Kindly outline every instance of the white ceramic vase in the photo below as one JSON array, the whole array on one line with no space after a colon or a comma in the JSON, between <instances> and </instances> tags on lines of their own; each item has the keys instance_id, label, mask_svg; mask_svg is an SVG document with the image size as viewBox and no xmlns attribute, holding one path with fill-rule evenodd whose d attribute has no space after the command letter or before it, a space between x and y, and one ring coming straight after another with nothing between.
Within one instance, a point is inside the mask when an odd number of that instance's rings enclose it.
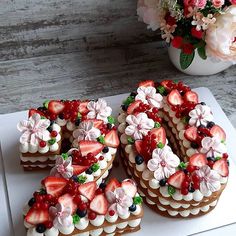
<instances>
[{"instance_id":1,"label":"white ceramic vase","mask_svg":"<svg viewBox=\"0 0 236 236\"><path fill-rule=\"evenodd\" d=\"M170 46L168 49L169 58L176 68L184 73L191 75L212 75L220 72L223 71L231 66L233 64L230 62L215 62L208 58L204 60L198 55L197 51L195 51L195 55L193 60L190 66L186 69L185 70L181 69L180 62L180 54L181 50Z\"/></svg>"}]
</instances>

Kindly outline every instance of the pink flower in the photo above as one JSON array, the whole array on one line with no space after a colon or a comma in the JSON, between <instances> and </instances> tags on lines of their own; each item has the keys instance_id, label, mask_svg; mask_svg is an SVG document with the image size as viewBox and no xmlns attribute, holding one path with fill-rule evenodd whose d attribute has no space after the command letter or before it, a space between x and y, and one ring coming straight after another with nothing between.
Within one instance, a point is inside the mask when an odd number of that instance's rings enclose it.
<instances>
[{"instance_id":1,"label":"pink flower","mask_svg":"<svg viewBox=\"0 0 236 236\"><path fill-rule=\"evenodd\" d=\"M18 130L23 133L20 138L20 143L24 144L25 143L30 143L30 144L35 146L38 145L40 139L41 140L48 141L50 138L50 133L47 129L50 125L50 121L47 119L41 119L40 115L36 113L32 115L28 120L20 121L17 125Z\"/></svg>"},{"instance_id":2,"label":"pink flower","mask_svg":"<svg viewBox=\"0 0 236 236\"><path fill-rule=\"evenodd\" d=\"M193 7L197 7L201 9L203 9L205 7L207 0L184 0L184 5L187 9L189 6Z\"/></svg>"},{"instance_id":3,"label":"pink flower","mask_svg":"<svg viewBox=\"0 0 236 236\"><path fill-rule=\"evenodd\" d=\"M225 0L212 0L212 3L215 8L221 8L225 2Z\"/></svg>"},{"instance_id":4,"label":"pink flower","mask_svg":"<svg viewBox=\"0 0 236 236\"><path fill-rule=\"evenodd\" d=\"M122 188L118 188L113 191L115 192L109 191L106 192L106 196L108 201L111 205L108 211L113 210L119 214L120 215L124 215L128 213L129 209L129 208L133 203L133 201L131 197L126 194L124 189Z\"/></svg>"}]
</instances>

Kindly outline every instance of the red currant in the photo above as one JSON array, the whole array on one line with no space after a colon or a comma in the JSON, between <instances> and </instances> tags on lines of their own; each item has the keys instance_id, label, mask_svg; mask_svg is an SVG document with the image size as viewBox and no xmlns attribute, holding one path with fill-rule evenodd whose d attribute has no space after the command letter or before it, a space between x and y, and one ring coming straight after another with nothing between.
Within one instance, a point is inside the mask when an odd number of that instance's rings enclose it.
<instances>
[{"instance_id":1,"label":"red currant","mask_svg":"<svg viewBox=\"0 0 236 236\"><path fill-rule=\"evenodd\" d=\"M82 203L78 206L79 210L83 211L87 209L87 207L86 203Z\"/></svg>"},{"instance_id":2,"label":"red currant","mask_svg":"<svg viewBox=\"0 0 236 236\"><path fill-rule=\"evenodd\" d=\"M50 119L52 120L56 120L57 119L57 115L55 114L50 114Z\"/></svg>"},{"instance_id":3,"label":"red currant","mask_svg":"<svg viewBox=\"0 0 236 236\"><path fill-rule=\"evenodd\" d=\"M186 188L182 188L181 190L181 194L186 195L188 194L188 189Z\"/></svg>"},{"instance_id":4,"label":"red currant","mask_svg":"<svg viewBox=\"0 0 236 236\"><path fill-rule=\"evenodd\" d=\"M46 146L46 142L42 140L39 142L39 146L43 148L44 147Z\"/></svg>"},{"instance_id":5,"label":"red currant","mask_svg":"<svg viewBox=\"0 0 236 236\"><path fill-rule=\"evenodd\" d=\"M191 174L194 170L195 172L195 167L190 165L187 166L187 172L188 170Z\"/></svg>"},{"instance_id":6,"label":"red currant","mask_svg":"<svg viewBox=\"0 0 236 236\"><path fill-rule=\"evenodd\" d=\"M110 216L114 216L115 215L115 211L114 210L110 210L109 213Z\"/></svg>"},{"instance_id":7,"label":"red currant","mask_svg":"<svg viewBox=\"0 0 236 236\"><path fill-rule=\"evenodd\" d=\"M185 181L184 180L181 186L183 188L188 188L189 184L189 182Z\"/></svg>"},{"instance_id":8,"label":"red currant","mask_svg":"<svg viewBox=\"0 0 236 236\"><path fill-rule=\"evenodd\" d=\"M105 157L101 156L99 158L100 161L104 160L104 158Z\"/></svg>"},{"instance_id":9,"label":"red currant","mask_svg":"<svg viewBox=\"0 0 236 236\"><path fill-rule=\"evenodd\" d=\"M37 195L35 199L36 199L36 202L42 202L44 199L45 198L41 195Z\"/></svg>"},{"instance_id":10,"label":"red currant","mask_svg":"<svg viewBox=\"0 0 236 236\"><path fill-rule=\"evenodd\" d=\"M199 182L200 180L199 176L196 174L195 173L192 177L193 182Z\"/></svg>"},{"instance_id":11,"label":"red currant","mask_svg":"<svg viewBox=\"0 0 236 236\"><path fill-rule=\"evenodd\" d=\"M41 208L45 210L47 210L49 208L49 204L45 202L41 203Z\"/></svg>"},{"instance_id":12,"label":"red currant","mask_svg":"<svg viewBox=\"0 0 236 236\"><path fill-rule=\"evenodd\" d=\"M194 182L193 185L194 189L196 190L200 188L200 183L198 182Z\"/></svg>"},{"instance_id":13,"label":"red currant","mask_svg":"<svg viewBox=\"0 0 236 236\"><path fill-rule=\"evenodd\" d=\"M89 220L94 220L96 217L97 216L95 212L89 212L88 215Z\"/></svg>"},{"instance_id":14,"label":"red currant","mask_svg":"<svg viewBox=\"0 0 236 236\"><path fill-rule=\"evenodd\" d=\"M152 110L152 112L157 113L158 113L159 109L158 111L158 108L154 107Z\"/></svg>"},{"instance_id":15,"label":"red currant","mask_svg":"<svg viewBox=\"0 0 236 236\"><path fill-rule=\"evenodd\" d=\"M58 135L57 131L53 130L50 135L52 136L50 137L56 137Z\"/></svg>"},{"instance_id":16,"label":"red currant","mask_svg":"<svg viewBox=\"0 0 236 236\"><path fill-rule=\"evenodd\" d=\"M224 153L223 156L223 158L227 159L228 158L228 154L226 153Z\"/></svg>"},{"instance_id":17,"label":"red currant","mask_svg":"<svg viewBox=\"0 0 236 236\"><path fill-rule=\"evenodd\" d=\"M52 228L53 224L52 221L48 221L44 223L45 227L48 229Z\"/></svg>"},{"instance_id":18,"label":"red currant","mask_svg":"<svg viewBox=\"0 0 236 236\"><path fill-rule=\"evenodd\" d=\"M73 198L75 199L73 199L76 204L80 204L81 202L81 196L79 195L77 195Z\"/></svg>"}]
</instances>

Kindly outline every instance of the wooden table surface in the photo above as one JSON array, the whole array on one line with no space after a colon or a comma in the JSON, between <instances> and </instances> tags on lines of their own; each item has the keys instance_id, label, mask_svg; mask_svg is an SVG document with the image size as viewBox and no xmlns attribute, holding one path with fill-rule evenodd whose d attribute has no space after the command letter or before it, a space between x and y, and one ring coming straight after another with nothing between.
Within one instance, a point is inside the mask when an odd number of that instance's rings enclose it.
<instances>
[{"instance_id":1,"label":"wooden table surface","mask_svg":"<svg viewBox=\"0 0 236 236\"><path fill-rule=\"evenodd\" d=\"M0 12L0 113L6 113L18 111L41 104L45 99L56 98L94 98L128 92L140 81L146 79L152 79L156 80L169 79L181 80L193 87L205 86L210 89L236 128L236 66L214 76L189 76L177 71L169 61L166 49L160 39L159 33L148 31L143 23L137 21L136 10L136 0L39 0L2 0Z\"/></svg>"}]
</instances>

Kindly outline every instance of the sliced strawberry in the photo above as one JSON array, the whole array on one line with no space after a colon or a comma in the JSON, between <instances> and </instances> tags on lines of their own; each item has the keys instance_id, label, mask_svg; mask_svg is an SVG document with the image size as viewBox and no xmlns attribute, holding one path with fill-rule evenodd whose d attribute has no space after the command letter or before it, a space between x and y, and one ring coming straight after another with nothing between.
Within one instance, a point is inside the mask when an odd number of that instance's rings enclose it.
<instances>
[{"instance_id":1,"label":"sliced strawberry","mask_svg":"<svg viewBox=\"0 0 236 236\"><path fill-rule=\"evenodd\" d=\"M170 85L173 83L171 80L163 80L161 83L162 86L168 91L172 90L171 89Z\"/></svg>"},{"instance_id":2,"label":"sliced strawberry","mask_svg":"<svg viewBox=\"0 0 236 236\"><path fill-rule=\"evenodd\" d=\"M199 102L198 99L198 94L196 92L192 91L187 91L184 95L184 100L187 101L195 103L195 104Z\"/></svg>"},{"instance_id":3,"label":"sliced strawberry","mask_svg":"<svg viewBox=\"0 0 236 236\"><path fill-rule=\"evenodd\" d=\"M47 209L35 209L32 207L28 212L26 216L25 217L26 222L30 224L35 225L47 222L49 219L49 213Z\"/></svg>"},{"instance_id":4,"label":"sliced strawberry","mask_svg":"<svg viewBox=\"0 0 236 236\"><path fill-rule=\"evenodd\" d=\"M219 160L214 163L213 168L213 169L217 171L221 176L226 177L229 175L229 170L227 162L225 158L223 158Z\"/></svg>"},{"instance_id":5,"label":"sliced strawberry","mask_svg":"<svg viewBox=\"0 0 236 236\"><path fill-rule=\"evenodd\" d=\"M79 146L82 156L86 156L89 153L94 153L92 154L96 155L101 152L104 146L104 145L99 142L95 141L93 141L83 140L79 142Z\"/></svg>"},{"instance_id":6,"label":"sliced strawberry","mask_svg":"<svg viewBox=\"0 0 236 236\"><path fill-rule=\"evenodd\" d=\"M127 110L127 114L132 114L136 108L138 108L141 102L142 101L138 100L136 101L135 101L129 105L128 109Z\"/></svg>"},{"instance_id":7,"label":"sliced strawberry","mask_svg":"<svg viewBox=\"0 0 236 236\"><path fill-rule=\"evenodd\" d=\"M61 196L58 198L58 202L64 206L65 207L70 207L71 210L72 208L72 214L76 211L77 207L78 206L74 203L73 198L70 194L66 193L68 194L65 194Z\"/></svg>"},{"instance_id":8,"label":"sliced strawberry","mask_svg":"<svg viewBox=\"0 0 236 236\"><path fill-rule=\"evenodd\" d=\"M45 114L42 112L38 110L34 109L30 109L28 112L28 117L31 117L32 115L37 113L38 114L41 116L44 116L45 118Z\"/></svg>"},{"instance_id":9,"label":"sliced strawberry","mask_svg":"<svg viewBox=\"0 0 236 236\"><path fill-rule=\"evenodd\" d=\"M141 154L142 152L142 147L143 141L141 140L136 140L135 143L135 147L138 153Z\"/></svg>"},{"instance_id":10,"label":"sliced strawberry","mask_svg":"<svg viewBox=\"0 0 236 236\"><path fill-rule=\"evenodd\" d=\"M73 175L78 175L82 173L88 169L90 167L88 166L84 166L76 165L72 165L73 169Z\"/></svg>"},{"instance_id":11,"label":"sliced strawberry","mask_svg":"<svg viewBox=\"0 0 236 236\"><path fill-rule=\"evenodd\" d=\"M166 133L164 128L162 127L158 128L155 128L151 130L151 134L155 134L156 136L155 141L156 139L157 144L161 142L164 146L166 142Z\"/></svg>"},{"instance_id":12,"label":"sliced strawberry","mask_svg":"<svg viewBox=\"0 0 236 236\"><path fill-rule=\"evenodd\" d=\"M150 80L145 80L147 81L143 81L139 83L138 87L151 87L149 86L153 87L156 85L154 85L154 81Z\"/></svg>"},{"instance_id":13,"label":"sliced strawberry","mask_svg":"<svg viewBox=\"0 0 236 236\"><path fill-rule=\"evenodd\" d=\"M121 186L124 190L127 195L133 198L137 192L137 188L136 184L133 180L129 179L122 181Z\"/></svg>"},{"instance_id":14,"label":"sliced strawberry","mask_svg":"<svg viewBox=\"0 0 236 236\"><path fill-rule=\"evenodd\" d=\"M197 137L198 137L197 128L193 126L194 127L189 127L186 131L185 129L184 135L187 140L192 141L196 141Z\"/></svg>"},{"instance_id":15,"label":"sliced strawberry","mask_svg":"<svg viewBox=\"0 0 236 236\"><path fill-rule=\"evenodd\" d=\"M205 154L197 153L195 154L194 154L190 157L189 162L190 165L193 166L201 167L207 165L208 162L207 161L206 155Z\"/></svg>"},{"instance_id":16,"label":"sliced strawberry","mask_svg":"<svg viewBox=\"0 0 236 236\"><path fill-rule=\"evenodd\" d=\"M90 205L90 209L95 212L101 215L105 215L107 212L108 208L108 204L107 200L104 195L105 194L100 194L96 196L95 196L91 202Z\"/></svg>"},{"instance_id":17,"label":"sliced strawberry","mask_svg":"<svg viewBox=\"0 0 236 236\"><path fill-rule=\"evenodd\" d=\"M226 140L226 134L223 129L219 126L218 125L214 125L210 130L211 135L215 137L219 137L221 141L222 140Z\"/></svg>"},{"instance_id":18,"label":"sliced strawberry","mask_svg":"<svg viewBox=\"0 0 236 236\"><path fill-rule=\"evenodd\" d=\"M116 130L112 130L106 134L105 139L105 143L107 146L116 148L118 147L120 143L118 135Z\"/></svg>"},{"instance_id":19,"label":"sliced strawberry","mask_svg":"<svg viewBox=\"0 0 236 236\"><path fill-rule=\"evenodd\" d=\"M95 192L97 188L96 182L95 181L91 181L93 182L90 182L83 184L79 186L78 190L80 193L81 194L85 197L91 201L94 198Z\"/></svg>"},{"instance_id":20,"label":"sliced strawberry","mask_svg":"<svg viewBox=\"0 0 236 236\"><path fill-rule=\"evenodd\" d=\"M79 108L79 112L82 114L84 114L88 112L89 111L87 107L87 106L89 102L90 101L84 101L80 103Z\"/></svg>"},{"instance_id":21,"label":"sliced strawberry","mask_svg":"<svg viewBox=\"0 0 236 236\"><path fill-rule=\"evenodd\" d=\"M171 185L176 188L181 189L181 186L184 180L186 175L185 174L183 171L177 171L177 172L171 175L168 179L168 184Z\"/></svg>"},{"instance_id":22,"label":"sliced strawberry","mask_svg":"<svg viewBox=\"0 0 236 236\"><path fill-rule=\"evenodd\" d=\"M103 121L98 119L86 119L86 122L89 121L93 122L93 125L94 127L99 129L99 127L100 129L103 124Z\"/></svg>"},{"instance_id":23,"label":"sliced strawberry","mask_svg":"<svg viewBox=\"0 0 236 236\"><path fill-rule=\"evenodd\" d=\"M173 89L167 97L167 100L170 104L175 106L176 105L182 105L183 103L184 102L182 97L177 89L174 89L174 91Z\"/></svg>"},{"instance_id":24,"label":"sliced strawberry","mask_svg":"<svg viewBox=\"0 0 236 236\"><path fill-rule=\"evenodd\" d=\"M119 181L117 179L113 178L111 179L110 180L107 185L105 189L105 192L109 191L113 191L112 192L117 188L121 187L121 185Z\"/></svg>"},{"instance_id":25,"label":"sliced strawberry","mask_svg":"<svg viewBox=\"0 0 236 236\"><path fill-rule=\"evenodd\" d=\"M51 176L46 177L43 181L47 192L47 194L51 194L53 196L59 196L63 191L63 190L67 183L67 180L63 178L59 177Z\"/></svg>"},{"instance_id":26,"label":"sliced strawberry","mask_svg":"<svg viewBox=\"0 0 236 236\"><path fill-rule=\"evenodd\" d=\"M63 102L54 100L53 100L49 102L48 106L48 110L52 113L57 115L57 114L61 113L64 109L65 106Z\"/></svg>"}]
</instances>

